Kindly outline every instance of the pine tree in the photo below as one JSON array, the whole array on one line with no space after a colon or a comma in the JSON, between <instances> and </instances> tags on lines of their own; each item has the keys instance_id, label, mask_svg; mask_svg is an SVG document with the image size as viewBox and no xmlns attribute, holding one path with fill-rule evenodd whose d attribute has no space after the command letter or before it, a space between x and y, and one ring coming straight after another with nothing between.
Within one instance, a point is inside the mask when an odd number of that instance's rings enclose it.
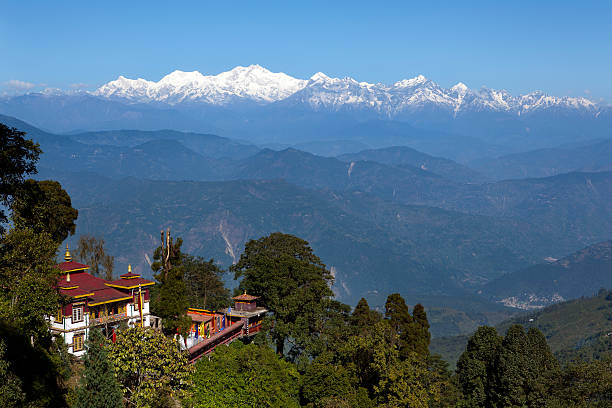
<instances>
[{"instance_id":1,"label":"pine tree","mask_svg":"<svg viewBox=\"0 0 612 408\"><path fill-rule=\"evenodd\" d=\"M462 392L467 402L469 407L482 407L491 406L490 400L493 365L497 357L503 338L497 332L495 328L486 326L481 326L477 330L470 338L465 351L460 357L457 363L457 378Z\"/></svg>"},{"instance_id":2,"label":"pine tree","mask_svg":"<svg viewBox=\"0 0 612 408\"><path fill-rule=\"evenodd\" d=\"M163 330L166 335L171 336L177 333L186 334L190 327L191 323L190 319L186 314L188 304L186 286L184 280L184 268L182 264L183 256L181 252L182 238L177 238L175 242L170 236L169 228L165 233L162 230L161 239L162 245L155 250L154 255L155 262L151 265L152 270L156 272L155 277L159 284L152 299L152 304L153 312L158 316L162 318L163 324Z\"/></svg>"},{"instance_id":3,"label":"pine tree","mask_svg":"<svg viewBox=\"0 0 612 408\"><path fill-rule=\"evenodd\" d=\"M353 311L351 316L350 323L352 327L356 328L357 332L367 331L373 328L376 323L382 319L380 313L370 309L368 304L365 298L361 298L357 305Z\"/></svg>"},{"instance_id":4,"label":"pine tree","mask_svg":"<svg viewBox=\"0 0 612 408\"><path fill-rule=\"evenodd\" d=\"M429 353L429 347L431 339L431 335L429 331L430 327L424 307L420 303L415 305L413 312L413 319L414 331L416 332L415 341L413 345L414 351L423 356L427 356Z\"/></svg>"},{"instance_id":5,"label":"pine tree","mask_svg":"<svg viewBox=\"0 0 612 408\"><path fill-rule=\"evenodd\" d=\"M123 401L121 389L115 375L114 369L104 344L106 340L99 329L92 329L89 334L87 345L87 353L84 359L84 365L85 367L77 393L77 397L76 408L116 408L123 407Z\"/></svg>"}]
</instances>

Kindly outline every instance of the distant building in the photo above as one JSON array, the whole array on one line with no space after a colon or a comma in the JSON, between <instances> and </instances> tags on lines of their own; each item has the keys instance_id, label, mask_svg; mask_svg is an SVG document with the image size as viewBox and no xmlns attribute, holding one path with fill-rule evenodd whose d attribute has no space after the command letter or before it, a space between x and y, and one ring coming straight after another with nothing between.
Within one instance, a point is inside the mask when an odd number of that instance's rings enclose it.
<instances>
[{"instance_id":1,"label":"distant building","mask_svg":"<svg viewBox=\"0 0 612 408\"><path fill-rule=\"evenodd\" d=\"M51 332L62 336L68 347L69 352L77 356L85 354L84 343L90 329L94 327L100 327L106 336L111 336L122 324L132 327L136 325L151 326L151 317L149 310L149 286L154 285L153 281L143 279L140 275L132 273L130 265L127 273L120 276L120 279L109 281L94 276L87 272L90 266L73 261L67 247L65 257L65 261L57 265L61 272L61 276L57 284L60 294L65 297L65 303L57 312L55 316L49 317Z\"/></svg>"},{"instance_id":2,"label":"distant building","mask_svg":"<svg viewBox=\"0 0 612 408\"><path fill-rule=\"evenodd\" d=\"M188 309L187 315L191 318L192 322L190 333L183 341L185 349L189 351L191 361L195 361L203 355L211 353L216 346L229 343L237 338L253 336L261 330L263 319L268 311L265 307L258 307L256 301L259 297L245 294L234 297L234 306L218 312L193 308Z\"/></svg>"}]
</instances>

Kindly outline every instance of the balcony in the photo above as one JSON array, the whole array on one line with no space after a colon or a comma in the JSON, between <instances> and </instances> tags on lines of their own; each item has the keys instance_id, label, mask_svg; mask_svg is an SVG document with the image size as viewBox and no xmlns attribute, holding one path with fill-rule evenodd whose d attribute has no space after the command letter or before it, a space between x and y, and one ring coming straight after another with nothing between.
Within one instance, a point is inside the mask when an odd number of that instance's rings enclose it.
<instances>
[{"instance_id":1,"label":"balcony","mask_svg":"<svg viewBox=\"0 0 612 408\"><path fill-rule=\"evenodd\" d=\"M90 326L94 326L111 323L116 322L123 320L127 320L128 318L127 314L128 313L125 312L121 313L111 314L106 316L102 316L98 318L90 318L89 322Z\"/></svg>"}]
</instances>

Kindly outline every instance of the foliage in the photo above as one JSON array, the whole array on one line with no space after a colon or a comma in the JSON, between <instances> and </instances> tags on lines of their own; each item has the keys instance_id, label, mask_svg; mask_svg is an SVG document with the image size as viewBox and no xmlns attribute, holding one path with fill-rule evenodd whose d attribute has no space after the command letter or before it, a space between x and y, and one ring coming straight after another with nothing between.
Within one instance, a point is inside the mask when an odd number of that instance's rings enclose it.
<instances>
[{"instance_id":1,"label":"foliage","mask_svg":"<svg viewBox=\"0 0 612 408\"><path fill-rule=\"evenodd\" d=\"M12 213L11 220L17 229L29 228L37 232L47 232L55 242L60 243L70 235L74 234L76 226L74 222L78 216L78 211L72 207L71 198L61 186L59 182L50 180L40 181L29 179L24 182L14 195L14 199L10 206Z\"/></svg>"},{"instance_id":2,"label":"foliage","mask_svg":"<svg viewBox=\"0 0 612 408\"><path fill-rule=\"evenodd\" d=\"M84 358L84 371L77 392L77 400L74 408L116 408L123 407L123 399L121 390L115 374L114 368L108 354L106 340L99 329L90 329L87 344L87 352Z\"/></svg>"},{"instance_id":3,"label":"foliage","mask_svg":"<svg viewBox=\"0 0 612 408\"><path fill-rule=\"evenodd\" d=\"M162 318L164 334L171 336L175 334L186 334L191 326L191 320L186 314L188 306L188 300L186 296L186 289L184 279L184 267L182 264L183 257L181 253L182 238L177 238L175 242L170 236L169 229L165 239L162 231L162 245L155 250L153 257L154 261L151 266L159 285L152 294L152 309L154 314Z\"/></svg>"},{"instance_id":4,"label":"foliage","mask_svg":"<svg viewBox=\"0 0 612 408\"><path fill-rule=\"evenodd\" d=\"M275 343L278 354L284 354L286 341L290 344L287 355L295 359L309 347L322 330L320 323L333 293L330 288L333 278L319 258L314 253L306 241L291 235L277 232L265 237L247 242L245 249L237 263L230 268L235 274L235 279L243 278L239 288L260 297L261 302L272 312L273 323L270 333Z\"/></svg>"},{"instance_id":5,"label":"foliage","mask_svg":"<svg viewBox=\"0 0 612 408\"><path fill-rule=\"evenodd\" d=\"M609 354L601 360L597 360L590 362L585 362L571 363L553 380L554 386L551 401L548 402L548 406L553 407L606 407L612 406L612 354Z\"/></svg>"},{"instance_id":6,"label":"foliage","mask_svg":"<svg viewBox=\"0 0 612 408\"><path fill-rule=\"evenodd\" d=\"M385 315L398 337L398 345L400 358L404 359L414 352L425 357L429 354L429 346L430 340L429 325L425 311L421 304L414 305L413 316L410 315L408 307L400 294L396 293L388 296L385 306Z\"/></svg>"},{"instance_id":7,"label":"foliage","mask_svg":"<svg viewBox=\"0 0 612 408\"><path fill-rule=\"evenodd\" d=\"M79 238L77 248L75 254L78 260L90 266L90 272L95 276L103 276L107 280L112 280L113 276L114 260L113 256L107 254L104 247L105 243L104 238L99 238L89 235L81 235Z\"/></svg>"},{"instance_id":8,"label":"foliage","mask_svg":"<svg viewBox=\"0 0 612 408\"><path fill-rule=\"evenodd\" d=\"M192 307L214 310L219 310L229 305L229 293L222 280L222 276L225 272L215 264L213 258L206 262L202 257L197 257L187 254L183 254L182 262L184 269L184 278L189 306Z\"/></svg>"},{"instance_id":9,"label":"foliage","mask_svg":"<svg viewBox=\"0 0 612 408\"><path fill-rule=\"evenodd\" d=\"M59 275L58 269L54 267L54 259L57 245L47 233L36 233L30 229L17 230L13 229L4 236L0 248L0 300L2 304L0 308L0 317L12 322L26 335L37 341L49 337L48 326L45 316L54 315L59 305L60 298L54 286Z\"/></svg>"},{"instance_id":10,"label":"foliage","mask_svg":"<svg viewBox=\"0 0 612 408\"><path fill-rule=\"evenodd\" d=\"M498 353L503 339L493 327L482 326L471 336L464 352L460 357L457 366L457 373L458 381L464 397L470 406L478 407L491 406L492 396L491 397L493 377L493 364Z\"/></svg>"},{"instance_id":11,"label":"foliage","mask_svg":"<svg viewBox=\"0 0 612 408\"><path fill-rule=\"evenodd\" d=\"M22 382L10 369L10 365L6 358L7 347L4 341L0 339L0 404L4 407L14 407L22 405L26 397L26 396L22 390Z\"/></svg>"},{"instance_id":12,"label":"foliage","mask_svg":"<svg viewBox=\"0 0 612 408\"><path fill-rule=\"evenodd\" d=\"M34 174L37 171L35 166L41 152L39 145L30 140L24 138L25 133L0 123L0 152L0 203L6 206L10 206L13 196L23 183L24 175ZM2 208L0 208L0 223L4 222L8 219L7 218ZM0 225L0 234L4 231Z\"/></svg>"},{"instance_id":13,"label":"foliage","mask_svg":"<svg viewBox=\"0 0 612 408\"><path fill-rule=\"evenodd\" d=\"M273 350L266 346L260 346L253 344L245 345L237 340L228 346L219 346L209 358L204 357L197 362L194 377L194 394L190 405L197 408L228 407L299 407L299 396L300 376L295 366L276 355Z\"/></svg>"},{"instance_id":14,"label":"foliage","mask_svg":"<svg viewBox=\"0 0 612 408\"><path fill-rule=\"evenodd\" d=\"M133 407L160 407L159 402L170 396L183 396L185 391L189 387L192 368L189 364L185 352L181 351L175 341L151 329L135 327L118 332L116 342L111 347L110 357L116 373L128 406Z\"/></svg>"},{"instance_id":15,"label":"foliage","mask_svg":"<svg viewBox=\"0 0 612 408\"><path fill-rule=\"evenodd\" d=\"M4 407L11 407L16 406L50 408L66 407L64 396L66 391L61 382L63 375L64 368L58 364L61 360L49 338L32 344L31 338L23 334L21 329L10 324L5 320L0 319L0 379L0 401L6 403ZM22 402L13 403L17 400Z\"/></svg>"}]
</instances>

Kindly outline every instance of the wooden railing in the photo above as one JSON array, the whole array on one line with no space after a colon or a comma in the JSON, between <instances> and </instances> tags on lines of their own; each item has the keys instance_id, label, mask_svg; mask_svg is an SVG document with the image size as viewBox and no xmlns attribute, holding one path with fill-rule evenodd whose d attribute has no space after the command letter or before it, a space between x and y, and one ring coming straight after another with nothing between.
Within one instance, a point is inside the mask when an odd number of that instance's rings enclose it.
<instances>
[{"instance_id":1,"label":"wooden railing","mask_svg":"<svg viewBox=\"0 0 612 408\"><path fill-rule=\"evenodd\" d=\"M98 318L90 318L90 325L98 325L115 322L123 320L128 319L127 312L122 312L124 313L110 314L112 315L102 316Z\"/></svg>"}]
</instances>

